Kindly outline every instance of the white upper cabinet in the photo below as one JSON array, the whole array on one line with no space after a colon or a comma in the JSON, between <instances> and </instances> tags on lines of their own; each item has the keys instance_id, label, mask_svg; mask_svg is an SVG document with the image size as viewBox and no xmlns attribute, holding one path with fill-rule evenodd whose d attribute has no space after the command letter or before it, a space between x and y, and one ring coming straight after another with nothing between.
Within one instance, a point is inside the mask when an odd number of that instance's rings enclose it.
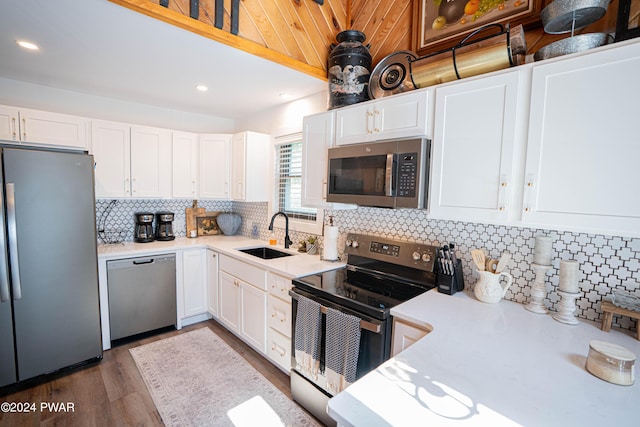
<instances>
[{"instance_id":1,"label":"white upper cabinet","mask_svg":"<svg viewBox=\"0 0 640 427\"><path fill-rule=\"evenodd\" d=\"M0 140L20 142L19 113L18 108L0 105Z\"/></svg>"},{"instance_id":2,"label":"white upper cabinet","mask_svg":"<svg viewBox=\"0 0 640 427\"><path fill-rule=\"evenodd\" d=\"M336 110L336 122L335 145L343 145L395 138L422 136L429 136L428 121L429 107L432 96L431 89L414 91L389 97L341 108Z\"/></svg>"},{"instance_id":3,"label":"white upper cabinet","mask_svg":"<svg viewBox=\"0 0 640 427\"><path fill-rule=\"evenodd\" d=\"M230 159L231 134L205 134L199 136L199 174L200 178L199 187L199 194L200 198L217 199L230 199Z\"/></svg>"},{"instance_id":4,"label":"white upper cabinet","mask_svg":"<svg viewBox=\"0 0 640 427\"><path fill-rule=\"evenodd\" d=\"M172 151L172 136L170 130L138 126L131 126L131 177L132 187L131 191L132 197L141 198L171 198L171 173L172 163L171 159Z\"/></svg>"},{"instance_id":5,"label":"white upper cabinet","mask_svg":"<svg viewBox=\"0 0 640 427\"><path fill-rule=\"evenodd\" d=\"M533 67L531 105L524 188L522 220L525 224L543 227L555 227L629 236L640 236L640 199L637 195L640 187L640 151L637 102L640 97L640 43L632 42L617 47Z\"/></svg>"},{"instance_id":6,"label":"white upper cabinet","mask_svg":"<svg viewBox=\"0 0 640 427\"><path fill-rule=\"evenodd\" d=\"M24 143L49 145L59 147L88 150L87 128L87 120L83 117L12 107L0 106L0 139L5 140Z\"/></svg>"},{"instance_id":7,"label":"white upper cabinet","mask_svg":"<svg viewBox=\"0 0 640 427\"><path fill-rule=\"evenodd\" d=\"M503 222L508 220L513 201L514 179L514 147L520 143L524 136L522 121L526 108L518 108L518 102L527 100L528 90L519 91L519 84L522 79L521 72L515 71L486 78L459 82L437 88L436 92L432 167L430 195L430 215L435 218Z\"/></svg>"},{"instance_id":8,"label":"white upper cabinet","mask_svg":"<svg viewBox=\"0 0 640 427\"><path fill-rule=\"evenodd\" d=\"M130 173L130 126L126 124L93 120L91 126L92 151L94 156L95 166L95 190L97 198L123 198L131 196Z\"/></svg>"},{"instance_id":9,"label":"white upper cabinet","mask_svg":"<svg viewBox=\"0 0 640 427\"><path fill-rule=\"evenodd\" d=\"M269 157L270 139L269 135L252 132L243 132L232 136L231 161L231 196L232 200L250 202L269 201L268 191L271 174L268 169L269 161Z\"/></svg>"},{"instance_id":10,"label":"white upper cabinet","mask_svg":"<svg viewBox=\"0 0 640 427\"><path fill-rule=\"evenodd\" d=\"M303 124L302 175L302 206L335 209L349 209L356 208L356 205L334 203L326 202L328 162L327 149L333 146L334 134L335 112L327 112L304 117Z\"/></svg>"},{"instance_id":11,"label":"white upper cabinet","mask_svg":"<svg viewBox=\"0 0 640 427\"><path fill-rule=\"evenodd\" d=\"M171 160L172 150L171 131L163 129L135 126L119 123L93 120L91 125L92 145L95 163L96 198L121 198L125 197L142 198L164 198L171 197Z\"/></svg>"},{"instance_id":12,"label":"white upper cabinet","mask_svg":"<svg viewBox=\"0 0 640 427\"><path fill-rule=\"evenodd\" d=\"M198 151L199 147L197 134L174 131L172 135L172 196L175 198L190 198L194 199L198 198Z\"/></svg>"}]
</instances>

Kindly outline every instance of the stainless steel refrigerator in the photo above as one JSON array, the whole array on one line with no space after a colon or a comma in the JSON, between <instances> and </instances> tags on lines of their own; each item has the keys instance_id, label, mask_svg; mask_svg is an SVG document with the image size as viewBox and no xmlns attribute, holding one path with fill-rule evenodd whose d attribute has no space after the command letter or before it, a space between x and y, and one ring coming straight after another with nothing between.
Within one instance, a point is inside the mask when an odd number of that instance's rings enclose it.
<instances>
[{"instance_id":1,"label":"stainless steel refrigerator","mask_svg":"<svg viewBox=\"0 0 640 427\"><path fill-rule=\"evenodd\" d=\"M0 185L0 387L94 359L98 360L102 357L97 262L93 165L93 157L85 153L27 149L0 145L1 166Z\"/></svg>"}]
</instances>

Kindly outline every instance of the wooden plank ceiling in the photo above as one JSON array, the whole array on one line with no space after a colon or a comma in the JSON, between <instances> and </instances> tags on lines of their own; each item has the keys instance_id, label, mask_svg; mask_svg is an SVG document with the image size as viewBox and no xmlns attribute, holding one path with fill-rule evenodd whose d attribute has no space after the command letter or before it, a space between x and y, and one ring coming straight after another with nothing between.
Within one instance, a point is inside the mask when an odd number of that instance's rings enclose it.
<instances>
[{"instance_id":1,"label":"wooden plank ceiling","mask_svg":"<svg viewBox=\"0 0 640 427\"><path fill-rule=\"evenodd\" d=\"M161 0L109 0L118 4L232 46L321 78L327 78L327 60L332 44L336 44L335 35L346 29L358 29L368 35L365 44L369 44L374 64L393 51L410 49L412 0L324 0L322 6L313 0L239 0L237 36L231 34L231 20L232 0L224 0L224 18L221 30L215 27L215 0L199 0L197 19L191 18L191 0L168 0L167 7L160 6Z\"/></svg>"},{"instance_id":2,"label":"wooden plank ceiling","mask_svg":"<svg viewBox=\"0 0 640 427\"><path fill-rule=\"evenodd\" d=\"M337 34L346 29L356 29L365 33L372 57L374 66L387 55L402 50L411 50L412 18L415 0L319 0L321 4L313 0L222 0L224 8L222 29L215 28L215 0L109 0L118 4L237 48L320 78L327 78L327 59ZM569 36L545 34L541 27L535 25L524 28L529 54L551 42ZM619 0L612 0L605 18L585 28L580 32L614 32ZM232 7L235 2L238 9L238 24L237 35L231 34ZM632 0L632 20L637 25L639 0ZM198 4L197 10L190 10L193 3ZM552 0L542 0L545 6ZM197 15L197 20L191 17Z\"/></svg>"}]
</instances>

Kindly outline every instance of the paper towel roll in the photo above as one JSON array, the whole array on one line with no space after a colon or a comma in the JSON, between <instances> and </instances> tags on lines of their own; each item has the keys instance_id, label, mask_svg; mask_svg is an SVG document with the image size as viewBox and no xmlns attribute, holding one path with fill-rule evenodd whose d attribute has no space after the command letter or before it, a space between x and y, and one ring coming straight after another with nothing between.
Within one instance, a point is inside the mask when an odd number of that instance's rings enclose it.
<instances>
[{"instance_id":1,"label":"paper towel roll","mask_svg":"<svg viewBox=\"0 0 640 427\"><path fill-rule=\"evenodd\" d=\"M338 242L339 230L337 226L325 226L324 236L323 259L328 260L338 260Z\"/></svg>"}]
</instances>

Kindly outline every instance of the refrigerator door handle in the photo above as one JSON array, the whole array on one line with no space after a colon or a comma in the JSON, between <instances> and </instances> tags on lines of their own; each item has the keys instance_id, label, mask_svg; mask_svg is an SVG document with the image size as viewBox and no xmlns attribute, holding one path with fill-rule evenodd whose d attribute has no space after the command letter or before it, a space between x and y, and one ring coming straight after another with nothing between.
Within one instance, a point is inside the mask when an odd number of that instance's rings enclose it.
<instances>
[{"instance_id":1,"label":"refrigerator door handle","mask_svg":"<svg viewBox=\"0 0 640 427\"><path fill-rule=\"evenodd\" d=\"M6 244L5 227L3 214L4 208L3 196L0 186L0 302L4 302L8 301L10 297L9 292L9 281L7 263L7 251Z\"/></svg>"},{"instance_id":2,"label":"refrigerator door handle","mask_svg":"<svg viewBox=\"0 0 640 427\"><path fill-rule=\"evenodd\" d=\"M7 214L8 241L9 245L9 253L11 272L13 299L17 300L21 299L21 287L19 269L17 233L15 202L15 188L14 183L6 182Z\"/></svg>"}]
</instances>

